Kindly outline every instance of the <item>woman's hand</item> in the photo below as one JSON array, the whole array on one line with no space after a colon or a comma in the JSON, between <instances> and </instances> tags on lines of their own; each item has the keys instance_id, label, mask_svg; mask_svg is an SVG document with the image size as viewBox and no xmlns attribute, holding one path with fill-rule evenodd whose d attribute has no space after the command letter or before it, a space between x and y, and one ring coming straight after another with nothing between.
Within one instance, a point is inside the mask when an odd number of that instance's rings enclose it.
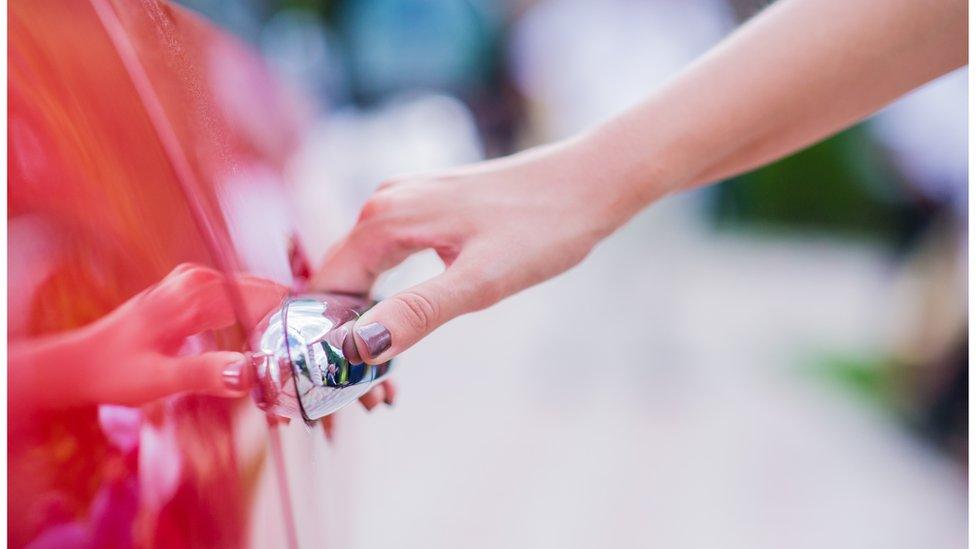
<instances>
[{"instance_id":1,"label":"woman's hand","mask_svg":"<svg viewBox=\"0 0 976 549\"><path fill-rule=\"evenodd\" d=\"M281 303L288 291L285 287L271 281L247 275L235 275L232 280L214 269L194 264L184 264L177 267L162 280L124 303L104 317L87 326L59 334L13 343L10 348L9 373L11 384L10 396L13 409L42 408L48 409L95 404L141 405L168 395L191 392L231 398L244 396L253 382L253 373L243 353L230 351L195 352L187 344L188 338L233 325L237 320L228 285L233 284L248 321L256 322ZM385 380L359 399L368 411L382 401L391 406L395 397L395 386ZM330 430L331 419L323 425ZM249 332L254 326L243 326Z\"/></svg>"},{"instance_id":2,"label":"woman's hand","mask_svg":"<svg viewBox=\"0 0 976 549\"><path fill-rule=\"evenodd\" d=\"M10 349L11 400L25 405L46 408L105 403L139 405L167 395L183 392L197 392L226 397L238 397L244 395L251 381L244 354L238 352L216 351L193 354L186 352L187 337L233 325L237 319L229 297L228 284L235 284L250 318L257 320L280 303L287 289L273 282L241 274L232 281L216 270L197 265L185 264L179 266L160 282L135 296L101 319L87 326L60 334L14 343Z\"/></svg>"},{"instance_id":3,"label":"woman's hand","mask_svg":"<svg viewBox=\"0 0 976 549\"><path fill-rule=\"evenodd\" d=\"M420 250L434 249L446 265L442 274L381 301L358 320L354 330L358 350L367 363L381 363L408 348L442 324L459 315L484 308L523 289L557 275L581 261L601 238L607 235L636 210L621 193L602 187L598 173L573 144L559 144L510 157L444 172L397 179L384 183L363 207L357 223L345 239L332 248L312 283L320 289L367 294L377 276Z\"/></svg>"},{"instance_id":4,"label":"woman's hand","mask_svg":"<svg viewBox=\"0 0 976 549\"><path fill-rule=\"evenodd\" d=\"M932 3L921 0L790 0L775 3L633 108L569 142L449 172L400 179L384 184L365 206L353 231L329 254L315 281L320 288L366 293L378 275L421 249L434 248L448 267L442 274L380 303L355 324L357 349L369 363L383 362L407 348L447 320L487 306L522 289L556 275L580 261L597 242L646 205L666 193L711 182L762 165L846 127L917 86L966 63L967 4L962 0Z\"/></svg>"}]
</instances>

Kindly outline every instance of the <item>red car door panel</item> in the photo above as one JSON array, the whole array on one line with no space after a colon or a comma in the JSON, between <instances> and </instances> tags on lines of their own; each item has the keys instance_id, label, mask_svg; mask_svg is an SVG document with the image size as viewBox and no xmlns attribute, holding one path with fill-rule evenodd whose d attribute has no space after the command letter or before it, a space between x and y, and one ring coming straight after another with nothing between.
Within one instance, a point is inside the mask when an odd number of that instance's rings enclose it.
<instances>
[{"instance_id":1,"label":"red car door panel","mask_svg":"<svg viewBox=\"0 0 976 549\"><path fill-rule=\"evenodd\" d=\"M9 342L71 330L97 320L186 261L227 271L250 270L291 285L289 208L282 173L302 131L294 99L276 86L261 63L242 45L185 10L156 2L67 2L16 0L9 5L8 156ZM286 545L294 535L284 517L270 465L264 416L248 401L180 395L140 408L104 405L66 409L10 410L8 443L9 541L11 546L208 546ZM195 337L190 350L242 349L246 334L240 326ZM262 207L275 214L262 218Z\"/></svg>"}]
</instances>

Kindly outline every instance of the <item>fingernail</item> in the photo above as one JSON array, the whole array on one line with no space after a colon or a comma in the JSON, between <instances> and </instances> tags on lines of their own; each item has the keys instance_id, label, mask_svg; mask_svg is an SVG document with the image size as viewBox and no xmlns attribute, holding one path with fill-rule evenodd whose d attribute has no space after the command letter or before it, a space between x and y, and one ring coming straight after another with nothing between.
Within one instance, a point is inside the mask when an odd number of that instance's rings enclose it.
<instances>
[{"instance_id":1,"label":"fingernail","mask_svg":"<svg viewBox=\"0 0 976 549\"><path fill-rule=\"evenodd\" d=\"M342 352L347 361L351 364L362 364L363 362L357 347L352 331L348 331L344 337L342 343Z\"/></svg>"},{"instance_id":2,"label":"fingernail","mask_svg":"<svg viewBox=\"0 0 976 549\"><path fill-rule=\"evenodd\" d=\"M375 322L356 328L355 331L365 344L371 358L375 358L391 347L391 334L382 324Z\"/></svg>"},{"instance_id":3,"label":"fingernail","mask_svg":"<svg viewBox=\"0 0 976 549\"><path fill-rule=\"evenodd\" d=\"M247 362L246 357L226 365L221 374L224 385L228 390L238 391L244 389L244 368Z\"/></svg>"}]
</instances>

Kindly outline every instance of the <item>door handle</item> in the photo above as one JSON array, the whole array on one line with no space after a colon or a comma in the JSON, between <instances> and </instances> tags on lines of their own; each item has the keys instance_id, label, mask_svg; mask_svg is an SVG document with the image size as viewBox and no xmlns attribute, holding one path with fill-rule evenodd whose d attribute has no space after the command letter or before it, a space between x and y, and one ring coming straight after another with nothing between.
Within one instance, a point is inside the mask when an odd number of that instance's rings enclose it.
<instances>
[{"instance_id":1,"label":"door handle","mask_svg":"<svg viewBox=\"0 0 976 549\"><path fill-rule=\"evenodd\" d=\"M391 369L391 362L375 365L351 362L344 349L352 343L352 328L354 321L374 303L367 299L352 295L322 293L287 297L278 309L273 311L257 324L251 338L252 362L256 381L253 396L259 407L282 417L314 421L337 411L366 393L374 383L387 375Z\"/></svg>"}]
</instances>

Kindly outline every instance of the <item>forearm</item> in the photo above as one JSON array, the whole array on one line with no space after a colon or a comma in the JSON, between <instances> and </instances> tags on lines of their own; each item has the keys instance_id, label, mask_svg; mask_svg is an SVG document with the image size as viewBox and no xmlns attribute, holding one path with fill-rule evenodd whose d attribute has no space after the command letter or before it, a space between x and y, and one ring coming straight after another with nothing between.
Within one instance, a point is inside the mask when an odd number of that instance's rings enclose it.
<instances>
[{"instance_id":1,"label":"forearm","mask_svg":"<svg viewBox=\"0 0 976 549\"><path fill-rule=\"evenodd\" d=\"M353 332L358 353L370 364L379 364L402 352L443 323L459 315L478 310L565 271L583 259L593 246L650 202L670 192L703 183L760 165L815 141L862 118L903 93L966 62L966 5L964 0L937 3L920 0L781 0L634 108L576 138L511 156L443 172L402 177L388 181L365 203L354 230L331 250L315 279L316 287L351 292L368 292L378 275L421 249L435 249L446 265L445 272L381 301L356 322Z\"/></svg>"},{"instance_id":2,"label":"forearm","mask_svg":"<svg viewBox=\"0 0 976 549\"><path fill-rule=\"evenodd\" d=\"M245 355L232 351L208 350L197 353L185 353L187 340L212 331L227 328L237 322L234 308L226 290L229 280L225 274L201 265L181 264L163 279L90 324L55 334L21 339L10 344L8 360L10 410L24 417L36 409L60 409L98 404L140 405L162 397L185 392L196 392L225 397L244 396L251 378ZM273 282L245 275L235 275L233 282L251 318L260 318L280 303L287 290Z\"/></svg>"},{"instance_id":3,"label":"forearm","mask_svg":"<svg viewBox=\"0 0 976 549\"><path fill-rule=\"evenodd\" d=\"M65 368L77 369L82 359L91 353L91 349L85 349L84 342L89 329L87 328L52 336L47 336L10 343L8 360L8 373L10 408L17 411L24 411L28 406L49 407L58 396L69 401L71 388L69 380L73 376L65 376L63 372Z\"/></svg>"},{"instance_id":4,"label":"forearm","mask_svg":"<svg viewBox=\"0 0 976 549\"><path fill-rule=\"evenodd\" d=\"M732 36L666 84L645 101L577 140L607 184L620 185L624 196L635 205L626 217L668 192L707 183L752 169L810 144L860 120L911 89L966 63L967 7L963 0L936 2L921 0L781 0L738 30Z\"/></svg>"}]
</instances>

